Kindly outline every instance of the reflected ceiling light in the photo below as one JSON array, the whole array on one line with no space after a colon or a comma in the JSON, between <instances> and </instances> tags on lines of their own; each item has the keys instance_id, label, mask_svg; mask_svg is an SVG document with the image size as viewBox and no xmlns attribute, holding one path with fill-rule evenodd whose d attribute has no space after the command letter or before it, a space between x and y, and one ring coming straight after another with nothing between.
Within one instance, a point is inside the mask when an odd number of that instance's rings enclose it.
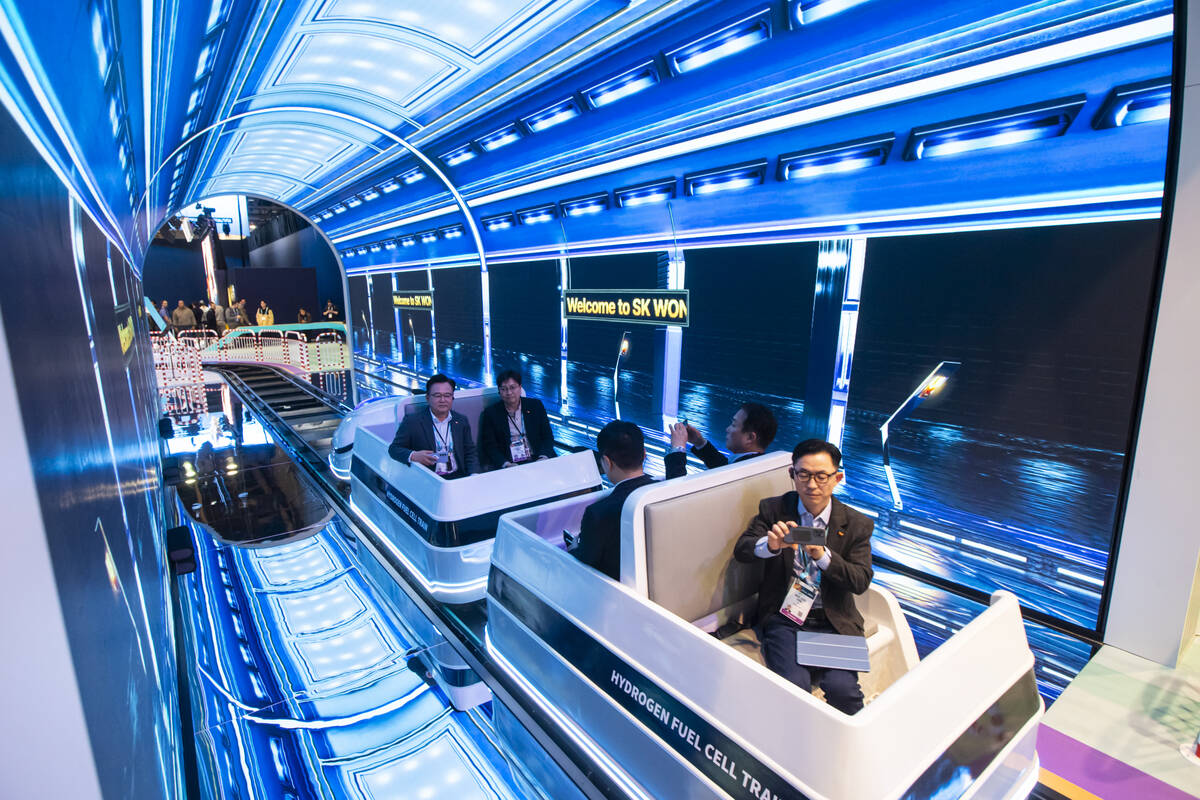
<instances>
[{"instance_id":1,"label":"reflected ceiling light","mask_svg":"<svg viewBox=\"0 0 1200 800\"><path fill-rule=\"evenodd\" d=\"M373 188L367 190L363 192L361 196L364 201L371 201L376 199L380 197L380 192Z\"/></svg>"},{"instance_id":2,"label":"reflected ceiling light","mask_svg":"<svg viewBox=\"0 0 1200 800\"><path fill-rule=\"evenodd\" d=\"M186 113L189 114L193 113L198 107L203 94L203 86L195 88L189 97Z\"/></svg>"},{"instance_id":3,"label":"reflected ceiling light","mask_svg":"<svg viewBox=\"0 0 1200 800\"><path fill-rule=\"evenodd\" d=\"M397 240L387 240L382 246L387 250L393 250L397 248Z\"/></svg>"},{"instance_id":4,"label":"reflected ceiling light","mask_svg":"<svg viewBox=\"0 0 1200 800\"><path fill-rule=\"evenodd\" d=\"M213 43L205 46L202 50L199 57L197 70L194 76L194 80L199 80L208 70L210 58L216 50Z\"/></svg>"},{"instance_id":5,"label":"reflected ceiling light","mask_svg":"<svg viewBox=\"0 0 1200 800\"><path fill-rule=\"evenodd\" d=\"M781 181L816 178L826 175L852 172L885 163L894 142L894 133L889 133L854 141L805 150L780 156L777 177Z\"/></svg>"},{"instance_id":6,"label":"reflected ceiling light","mask_svg":"<svg viewBox=\"0 0 1200 800\"><path fill-rule=\"evenodd\" d=\"M345 201L346 206L350 208L355 208L362 205L363 199L357 196L353 196Z\"/></svg>"},{"instance_id":7,"label":"reflected ceiling light","mask_svg":"<svg viewBox=\"0 0 1200 800\"><path fill-rule=\"evenodd\" d=\"M321 219L326 220L330 219L334 216L334 212L331 210L326 210L319 215Z\"/></svg>"},{"instance_id":8,"label":"reflected ceiling light","mask_svg":"<svg viewBox=\"0 0 1200 800\"><path fill-rule=\"evenodd\" d=\"M1171 108L1171 78L1164 77L1115 87L1109 94L1103 106L1092 122L1092 127L1098 130L1142 123L1169 119Z\"/></svg>"},{"instance_id":9,"label":"reflected ceiling light","mask_svg":"<svg viewBox=\"0 0 1200 800\"><path fill-rule=\"evenodd\" d=\"M331 208L334 214L340 214L344 213L347 209L345 205L339 204Z\"/></svg>"},{"instance_id":10,"label":"reflected ceiling light","mask_svg":"<svg viewBox=\"0 0 1200 800\"><path fill-rule=\"evenodd\" d=\"M441 228L438 231L442 238L447 239L447 240L461 238L465 232L464 226L457 224L456 225L448 226Z\"/></svg>"},{"instance_id":11,"label":"reflected ceiling light","mask_svg":"<svg viewBox=\"0 0 1200 800\"><path fill-rule=\"evenodd\" d=\"M512 123L502 128L482 137L476 141L480 147L487 152L491 152L518 141L523 136L515 123Z\"/></svg>"},{"instance_id":12,"label":"reflected ceiling light","mask_svg":"<svg viewBox=\"0 0 1200 800\"><path fill-rule=\"evenodd\" d=\"M561 206L562 214L567 217L587 216L605 211L610 207L608 193L601 193L562 201Z\"/></svg>"},{"instance_id":13,"label":"reflected ceiling light","mask_svg":"<svg viewBox=\"0 0 1200 800\"><path fill-rule=\"evenodd\" d=\"M400 245L403 247L410 247L415 246L416 242L416 236L404 236L399 239Z\"/></svg>"},{"instance_id":14,"label":"reflected ceiling light","mask_svg":"<svg viewBox=\"0 0 1200 800\"><path fill-rule=\"evenodd\" d=\"M368 251L368 247L363 246L356 248L355 253L357 255L365 255Z\"/></svg>"},{"instance_id":15,"label":"reflected ceiling light","mask_svg":"<svg viewBox=\"0 0 1200 800\"><path fill-rule=\"evenodd\" d=\"M369 246L369 252L374 253L378 253L382 251L382 245L377 243Z\"/></svg>"},{"instance_id":16,"label":"reflected ceiling light","mask_svg":"<svg viewBox=\"0 0 1200 800\"><path fill-rule=\"evenodd\" d=\"M400 188L400 184L396 179L391 179L381 184L379 188L384 194L394 192Z\"/></svg>"},{"instance_id":17,"label":"reflected ceiling light","mask_svg":"<svg viewBox=\"0 0 1200 800\"><path fill-rule=\"evenodd\" d=\"M676 189L676 183L675 178L615 190L614 195L617 207L621 208L652 204L665 202L675 197Z\"/></svg>"},{"instance_id":18,"label":"reflected ceiling light","mask_svg":"<svg viewBox=\"0 0 1200 800\"><path fill-rule=\"evenodd\" d=\"M766 158L754 162L695 173L684 176L684 196L696 196L743 189L764 184L767 167Z\"/></svg>"},{"instance_id":19,"label":"reflected ceiling light","mask_svg":"<svg viewBox=\"0 0 1200 800\"><path fill-rule=\"evenodd\" d=\"M673 74L678 75L697 69L766 41L771 37L770 13L767 9L711 33L697 40L665 53L667 62Z\"/></svg>"},{"instance_id":20,"label":"reflected ceiling light","mask_svg":"<svg viewBox=\"0 0 1200 800\"><path fill-rule=\"evenodd\" d=\"M552 221L557 218L557 210L555 205L551 204L518 211L517 216L521 224L526 225L532 225Z\"/></svg>"},{"instance_id":21,"label":"reflected ceiling light","mask_svg":"<svg viewBox=\"0 0 1200 800\"><path fill-rule=\"evenodd\" d=\"M437 232L432 230L417 234L422 243L431 243L437 240Z\"/></svg>"},{"instance_id":22,"label":"reflected ceiling light","mask_svg":"<svg viewBox=\"0 0 1200 800\"><path fill-rule=\"evenodd\" d=\"M481 222L487 231L496 231L511 228L515 225L515 219L513 214L501 214L483 218L482 217Z\"/></svg>"},{"instance_id":23,"label":"reflected ceiling light","mask_svg":"<svg viewBox=\"0 0 1200 800\"><path fill-rule=\"evenodd\" d=\"M1062 136L1086 101L1086 95L1076 95L1067 98L913 129L904 156L906 160L911 160L952 155Z\"/></svg>"},{"instance_id":24,"label":"reflected ceiling light","mask_svg":"<svg viewBox=\"0 0 1200 800\"><path fill-rule=\"evenodd\" d=\"M472 144L468 143L446 153L439 157L447 166L455 166L475 158L477 154L472 148Z\"/></svg>"},{"instance_id":25,"label":"reflected ceiling light","mask_svg":"<svg viewBox=\"0 0 1200 800\"><path fill-rule=\"evenodd\" d=\"M568 98L547 108L522 118L522 121L530 131L536 133L547 129L580 116L582 112L574 98Z\"/></svg>"},{"instance_id":26,"label":"reflected ceiling light","mask_svg":"<svg viewBox=\"0 0 1200 800\"><path fill-rule=\"evenodd\" d=\"M419 167L414 167L401 175L400 178L404 184L409 185L425 179L425 172Z\"/></svg>"},{"instance_id":27,"label":"reflected ceiling light","mask_svg":"<svg viewBox=\"0 0 1200 800\"><path fill-rule=\"evenodd\" d=\"M640 92L653 86L659 82L658 70L652 60L593 86L582 93L590 108L597 109Z\"/></svg>"},{"instance_id":28,"label":"reflected ceiling light","mask_svg":"<svg viewBox=\"0 0 1200 800\"><path fill-rule=\"evenodd\" d=\"M869 0L789 0L789 18L793 27L798 27L827 18L867 2Z\"/></svg>"}]
</instances>

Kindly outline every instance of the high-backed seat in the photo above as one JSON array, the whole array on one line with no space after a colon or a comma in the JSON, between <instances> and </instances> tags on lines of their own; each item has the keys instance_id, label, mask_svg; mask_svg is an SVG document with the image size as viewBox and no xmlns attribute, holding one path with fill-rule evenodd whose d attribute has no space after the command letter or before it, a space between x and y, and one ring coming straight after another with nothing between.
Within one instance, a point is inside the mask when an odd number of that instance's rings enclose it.
<instances>
[{"instance_id":1,"label":"high-backed seat","mask_svg":"<svg viewBox=\"0 0 1200 800\"><path fill-rule=\"evenodd\" d=\"M763 571L761 562L743 563L733 560L733 545L756 513L761 499L784 493L793 487L785 469L791 462L785 453L762 457L779 460L778 468L715 484L686 477L679 484L697 483L696 490L658 500L632 501L635 539L628 553L633 563L635 585L644 582L646 597L709 632L724 629L732 623L746 625L758 621L752 619ZM872 699L919 661L910 628L893 595L873 584L865 594L856 596L856 604L864 619L872 670L860 676L865 697ZM753 629L745 627L722 640L752 659L763 664L758 639ZM641 525L640 537L635 533L639 521Z\"/></svg>"}]
</instances>

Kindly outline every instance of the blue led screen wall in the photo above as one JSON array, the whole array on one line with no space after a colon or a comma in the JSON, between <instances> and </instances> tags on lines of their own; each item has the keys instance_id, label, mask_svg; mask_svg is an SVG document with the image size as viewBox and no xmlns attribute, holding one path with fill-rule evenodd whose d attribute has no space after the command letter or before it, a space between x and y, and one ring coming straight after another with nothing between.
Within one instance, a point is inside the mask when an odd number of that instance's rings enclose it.
<instances>
[{"instance_id":1,"label":"blue led screen wall","mask_svg":"<svg viewBox=\"0 0 1200 800\"><path fill-rule=\"evenodd\" d=\"M1027 606L1092 630L1097 625L1102 584L1109 556L1151 300L1160 230L1156 220L876 239L868 242L845 443L848 466L847 497L880 514L876 529L877 553L988 592L999 586L1013 589ZM891 430L892 461L904 508L896 513L882 470L879 426L935 366L945 359L963 363L944 388Z\"/></svg>"},{"instance_id":2,"label":"blue led screen wall","mask_svg":"<svg viewBox=\"0 0 1200 800\"><path fill-rule=\"evenodd\" d=\"M553 402L559 401L560 351L560 303L559 294L560 268L557 261L532 261L498 265L490 268L490 300L492 345L494 370L498 373L506 369L516 369L523 374L523 386L528 394Z\"/></svg>"},{"instance_id":3,"label":"blue led screen wall","mask_svg":"<svg viewBox=\"0 0 1200 800\"><path fill-rule=\"evenodd\" d=\"M87 215L83 214L7 113L0 113L0 237L6 254L0 307L41 516L99 785L106 797L159 798L174 795L178 775L178 697L159 491L156 394L146 317L139 310L143 288L124 260ZM128 348L123 348L117 326L133 325L134 337ZM11 530L9 536L42 537L39 530ZM45 718L27 720L30 725L54 725L51 709ZM64 698L75 690L62 686Z\"/></svg>"},{"instance_id":4,"label":"blue led screen wall","mask_svg":"<svg viewBox=\"0 0 1200 800\"><path fill-rule=\"evenodd\" d=\"M471 266L433 270L434 310L438 348L439 368L473 381L483 382L482 300L479 268Z\"/></svg>"}]
</instances>

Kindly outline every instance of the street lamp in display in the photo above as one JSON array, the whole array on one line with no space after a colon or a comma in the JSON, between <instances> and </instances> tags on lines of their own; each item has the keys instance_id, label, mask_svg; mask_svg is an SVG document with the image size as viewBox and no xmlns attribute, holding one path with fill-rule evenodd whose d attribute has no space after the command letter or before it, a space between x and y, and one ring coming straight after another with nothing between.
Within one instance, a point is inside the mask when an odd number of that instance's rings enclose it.
<instances>
[{"instance_id":1,"label":"street lamp in display","mask_svg":"<svg viewBox=\"0 0 1200 800\"><path fill-rule=\"evenodd\" d=\"M903 510L902 500L890 461L889 436L891 429L906 418L926 399L941 390L951 377L961 366L961 362L943 361L923 380L883 424L880 428L882 443L882 457L884 470L892 497L894 510Z\"/></svg>"},{"instance_id":2,"label":"street lamp in display","mask_svg":"<svg viewBox=\"0 0 1200 800\"><path fill-rule=\"evenodd\" d=\"M629 338L629 331L625 331L622 335L618 355L614 369L613 384L613 395L615 416L618 421L621 417L619 407L618 397L619 383L619 370L622 360L628 353L630 345Z\"/></svg>"}]
</instances>

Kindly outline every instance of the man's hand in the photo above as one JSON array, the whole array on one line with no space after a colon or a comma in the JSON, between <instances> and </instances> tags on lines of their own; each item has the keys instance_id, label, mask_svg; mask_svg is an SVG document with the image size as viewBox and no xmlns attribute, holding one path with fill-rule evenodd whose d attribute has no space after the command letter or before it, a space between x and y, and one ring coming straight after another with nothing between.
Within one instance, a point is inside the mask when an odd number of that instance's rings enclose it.
<instances>
[{"instance_id":1,"label":"man's hand","mask_svg":"<svg viewBox=\"0 0 1200 800\"><path fill-rule=\"evenodd\" d=\"M687 439L690 444L694 446L699 446L705 443L706 440L702 433L696 428L687 423L685 423L687 434Z\"/></svg>"},{"instance_id":2,"label":"man's hand","mask_svg":"<svg viewBox=\"0 0 1200 800\"><path fill-rule=\"evenodd\" d=\"M410 462L420 464L429 468L433 468L437 462L435 451L425 450L420 451L413 451L410 457Z\"/></svg>"},{"instance_id":3,"label":"man's hand","mask_svg":"<svg viewBox=\"0 0 1200 800\"><path fill-rule=\"evenodd\" d=\"M502 464L502 468L509 468L515 466L514 462L508 461L507 461Z\"/></svg>"},{"instance_id":4,"label":"man's hand","mask_svg":"<svg viewBox=\"0 0 1200 800\"><path fill-rule=\"evenodd\" d=\"M769 551L773 553L777 553L784 547L798 547L794 544L787 544L782 540L787 533L789 528L797 527L797 523L793 521L784 522L780 521L775 523L768 532L767 539L767 546Z\"/></svg>"},{"instance_id":5,"label":"man's hand","mask_svg":"<svg viewBox=\"0 0 1200 800\"><path fill-rule=\"evenodd\" d=\"M686 446L688 439L688 427L686 423L678 422L671 426L671 444L672 448L682 448Z\"/></svg>"},{"instance_id":6,"label":"man's hand","mask_svg":"<svg viewBox=\"0 0 1200 800\"><path fill-rule=\"evenodd\" d=\"M805 545L805 550L809 557L814 561L818 561L825 556L825 547L818 545Z\"/></svg>"}]
</instances>

